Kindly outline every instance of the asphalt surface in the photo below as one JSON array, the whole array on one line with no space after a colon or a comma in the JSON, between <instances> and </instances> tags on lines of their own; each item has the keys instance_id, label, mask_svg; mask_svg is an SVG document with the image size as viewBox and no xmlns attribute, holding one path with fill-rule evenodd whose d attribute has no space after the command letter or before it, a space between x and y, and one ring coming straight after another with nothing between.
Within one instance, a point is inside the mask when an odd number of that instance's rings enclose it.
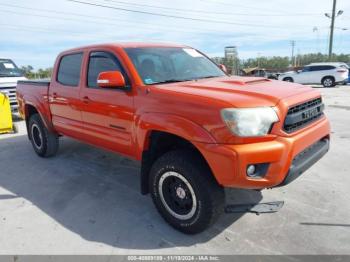
<instances>
[{"instance_id":1,"label":"asphalt surface","mask_svg":"<svg viewBox=\"0 0 350 262\"><path fill-rule=\"evenodd\" d=\"M49 159L43 159L36 156L26 136L23 121L17 121L18 134L0 135L0 254L196 254L350 254L350 162L350 85L327 89L321 88L326 106L326 113L330 119L332 127L331 151L301 177L286 187L259 192L255 191L227 189L227 204L248 203L256 203L268 201L285 201L283 208L278 213L256 215L251 213L233 214L225 214L212 228L198 235L188 236L174 230L164 222L155 209L149 196L142 196L139 192L139 167L137 163L114 154L78 142L67 138L62 138L58 155Z\"/></svg>"}]
</instances>

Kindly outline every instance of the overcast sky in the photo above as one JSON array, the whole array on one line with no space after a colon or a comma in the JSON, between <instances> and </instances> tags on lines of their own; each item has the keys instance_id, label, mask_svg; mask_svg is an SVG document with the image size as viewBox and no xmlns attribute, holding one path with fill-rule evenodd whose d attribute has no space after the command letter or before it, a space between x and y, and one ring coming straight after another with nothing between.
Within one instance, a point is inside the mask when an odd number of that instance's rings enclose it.
<instances>
[{"instance_id":1,"label":"overcast sky","mask_svg":"<svg viewBox=\"0 0 350 262\"><path fill-rule=\"evenodd\" d=\"M77 0L84 3L72 2L68 0L0 0L0 57L13 59L19 66L31 64L36 68L52 66L57 53L68 48L95 43L126 41L171 42L186 44L201 50L211 56L223 56L224 47L228 45L237 45L239 57L245 59L250 57L279 55L290 56L291 52L290 40L296 40L295 52L300 54L312 52L327 52L330 19L323 14L331 12L332 0L244 0L171 0L155 0L151 1L141 0ZM334 44L334 53L350 53L350 0L337 0L337 9L345 12L336 19L336 24ZM86 3L102 5L110 8L86 4ZM348 28L347 32L341 28Z\"/></svg>"}]
</instances>

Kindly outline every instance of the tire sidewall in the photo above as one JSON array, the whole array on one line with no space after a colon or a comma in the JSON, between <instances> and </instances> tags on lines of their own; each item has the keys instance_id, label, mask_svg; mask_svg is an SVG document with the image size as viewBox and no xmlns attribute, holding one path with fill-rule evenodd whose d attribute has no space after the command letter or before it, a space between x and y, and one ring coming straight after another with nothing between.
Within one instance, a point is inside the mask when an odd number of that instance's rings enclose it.
<instances>
[{"instance_id":1,"label":"tire sidewall","mask_svg":"<svg viewBox=\"0 0 350 262\"><path fill-rule=\"evenodd\" d=\"M192 175L187 173L187 171L173 165L169 165L161 168L157 168L151 175L152 177L151 181L152 197L155 203L158 210L169 223L177 228L182 229L191 227L198 223L201 223L201 219L203 215L203 196L198 188L199 184L194 182ZM175 217L171 214L167 210L162 202L160 197L158 188L160 179L163 174L170 171L175 172L180 174L186 178L192 187L194 192L196 196L197 207L194 215L190 218L186 220L182 220Z\"/></svg>"},{"instance_id":2,"label":"tire sidewall","mask_svg":"<svg viewBox=\"0 0 350 262\"><path fill-rule=\"evenodd\" d=\"M45 130L43 126L42 122L38 116L39 115L35 115L31 117L29 121L28 130L30 133L31 142L34 149L36 153L40 156L45 156L45 154L47 150L47 138ZM34 141L32 130L33 125L36 125L42 137L42 144L41 148L38 148Z\"/></svg>"},{"instance_id":3,"label":"tire sidewall","mask_svg":"<svg viewBox=\"0 0 350 262\"><path fill-rule=\"evenodd\" d=\"M149 176L149 189L154 203L158 211L164 219L167 222L173 227L183 233L188 234L196 234L202 232L213 224L220 216L224 212L225 198L224 188L218 184L209 167L199 153L191 149L175 149L175 150L164 153L153 163ZM175 172L181 175L191 186L196 198L197 208L192 217L185 220L174 216L167 209L163 203L158 190L159 180L167 172Z\"/></svg>"}]
</instances>

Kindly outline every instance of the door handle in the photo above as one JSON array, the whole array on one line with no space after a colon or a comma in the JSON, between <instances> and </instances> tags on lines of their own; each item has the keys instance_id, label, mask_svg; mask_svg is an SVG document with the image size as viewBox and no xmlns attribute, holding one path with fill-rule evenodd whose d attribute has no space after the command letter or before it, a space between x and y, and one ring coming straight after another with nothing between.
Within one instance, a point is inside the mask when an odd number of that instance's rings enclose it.
<instances>
[{"instance_id":1,"label":"door handle","mask_svg":"<svg viewBox=\"0 0 350 262\"><path fill-rule=\"evenodd\" d=\"M53 99L56 99L57 97L57 93L55 92L54 91L52 95Z\"/></svg>"},{"instance_id":2,"label":"door handle","mask_svg":"<svg viewBox=\"0 0 350 262\"><path fill-rule=\"evenodd\" d=\"M90 100L88 96L84 96L82 100L83 100L83 103L88 104Z\"/></svg>"}]
</instances>

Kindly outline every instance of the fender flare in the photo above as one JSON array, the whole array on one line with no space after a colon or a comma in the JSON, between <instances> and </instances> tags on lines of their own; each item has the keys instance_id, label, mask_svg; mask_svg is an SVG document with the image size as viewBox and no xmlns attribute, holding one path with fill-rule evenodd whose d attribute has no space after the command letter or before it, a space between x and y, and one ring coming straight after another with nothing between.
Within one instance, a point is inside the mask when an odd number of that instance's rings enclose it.
<instances>
[{"instance_id":1,"label":"fender flare","mask_svg":"<svg viewBox=\"0 0 350 262\"><path fill-rule=\"evenodd\" d=\"M24 108L23 108L26 124L28 129L28 124L29 120L28 115L29 113L27 112L28 106L35 108L43 122L46 128L51 132L57 133L56 132L53 127L51 121L46 116L43 112L48 109L45 109L43 104L39 102L40 103L34 103L31 101L25 100L24 98ZM28 131L28 135L29 137L29 133Z\"/></svg>"},{"instance_id":2,"label":"fender flare","mask_svg":"<svg viewBox=\"0 0 350 262\"><path fill-rule=\"evenodd\" d=\"M142 154L144 150L148 148L149 142L149 138L152 131L157 131L169 133L177 136L187 140L190 142L212 143L216 143L216 142L212 135L206 130L201 126L196 123L181 116L165 113L145 113L141 115L135 117L135 134L136 156L137 159L142 159Z\"/></svg>"}]
</instances>

